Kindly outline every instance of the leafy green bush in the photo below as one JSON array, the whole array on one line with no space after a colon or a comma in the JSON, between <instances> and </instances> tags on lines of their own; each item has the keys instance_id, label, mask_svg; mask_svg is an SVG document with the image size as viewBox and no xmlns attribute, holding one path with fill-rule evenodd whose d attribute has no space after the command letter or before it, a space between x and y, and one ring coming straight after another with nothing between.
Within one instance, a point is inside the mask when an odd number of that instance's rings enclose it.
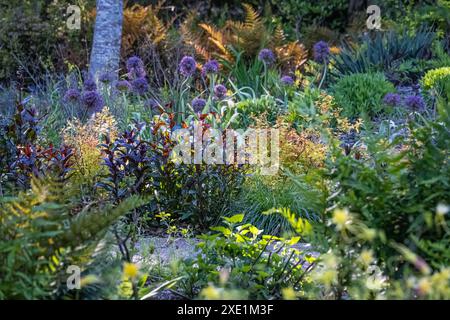
<instances>
[{"instance_id":1,"label":"leafy green bush","mask_svg":"<svg viewBox=\"0 0 450 320\"><path fill-rule=\"evenodd\" d=\"M443 68L439 68L428 71L424 76L421 81L423 88L427 90L432 89L438 89L437 87L441 85L441 81L446 81L443 79L450 77L450 67L441 67Z\"/></svg>"},{"instance_id":2,"label":"leafy green bush","mask_svg":"<svg viewBox=\"0 0 450 320\"><path fill-rule=\"evenodd\" d=\"M302 26L307 26L312 24L326 26L335 29L339 29L343 30L346 27L347 19L348 1L343 0L323 1L323 0L311 2L312 1L304 1L290 0L286 1L274 0L270 0L275 12L280 14L282 19L290 25L295 26L300 20Z\"/></svg>"},{"instance_id":3,"label":"leafy green bush","mask_svg":"<svg viewBox=\"0 0 450 320\"><path fill-rule=\"evenodd\" d=\"M262 231L249 224L242 224L245 215L241 214L228 218L224 218L225 225L213 228L217 233L210 235L202 235L202 241L196 246L200 251L196 258L186 260L179 267L179 271L187 275L180 283L180 288L186 294L191 297L201 296L208 299L230 298L261 299L282 298L282 288L292 286L299 290L306 284L306 277L313 266L314 259L310 253L303 252L295 246L302 237L298 236L288 239L284 239L268 235L261 235ZM306 235L310 230L309 223L300 219L296 219L286 210L280 210L287 217L297 222L297 230ZM210 283L220 288L211 287L205 288Z\"/></svg>"},{"instance_id":4,"label":"leafy green bush","mask_svg":"<svg viewBox=\"0 0 450 320\"><path fill-rule=\"evenodd\" d=\"M277 117L281 111L279 106L276 100L273 96L269 95L264 95L260 97L252 99L248 97L245 98L241 101L236 104L237 109L240 115L239 119L241 127L246 128L255 123L257 118L264 115L269 123L275 123Z\"/></svg>"},{"instance_id":5,"label":"leafy green bush","mask_svg":"<svg viewBox=\"0 0 450 320\"><path fill-rule=\"evenodd\" d=\"M331 204L355 212L368 227L383 231L387 239L400 243L411 249L416 247L417 241L431 242L442 247L449 247L448 227L450 222L447 215L438 212L439 205L448 205L450 170L450 133L448 129L450 123L448 102L438 105L439 118L433 121L411 121L406 128L410 134L388 138L373 136L364 140L366 148L362 149L355 147L347 156L337 147L330 161L329 177L334 181L336 195ZM437 266L448 265L448 254L446 258L419 250L418 254L422 256L427 262ZM379 242L374 248L383 259L389 259L393 252Z\"/></svg>"},{"instance_id":6,"label":"leafy green bush","mask_svg":"<svg viewBox=\"0 0 450 320\"><path fill-rule=\"evenodd\" d=\"M93 23L88 17L91 8L95 7L95 2L91 0L86 0L49 2L40 0L36 1L25 0L19 4L2 1L1 8L2 13L0 27L0 81L10 81L15 79L17 69L22 68L22 75L38 81L46 71L59 71L66 69L65 63L78 64L81 68L87 64L86 41L90 42ZM69 30L66 26L66 9L71 4L75 4L81 7L82 19L81 30Z\"/></svg>"},{"instance_id":7,"label":"leafy green bush","mask_svg":"<svg viewBox=\"0 0 450 320\"><path fill-rule=\"evenodd\" d=\"M387 113L390 111L385 109L382 103L382 99L387 93L394 92L395 90L394 86L385 79L384 75L380 73L370 74L359 73L346 76L344 77L337 82L333 88L336 104L343 109L343 115L349 117L357 117L361 115L372 117L383 113Z\"/></svg>"}]
</instances>

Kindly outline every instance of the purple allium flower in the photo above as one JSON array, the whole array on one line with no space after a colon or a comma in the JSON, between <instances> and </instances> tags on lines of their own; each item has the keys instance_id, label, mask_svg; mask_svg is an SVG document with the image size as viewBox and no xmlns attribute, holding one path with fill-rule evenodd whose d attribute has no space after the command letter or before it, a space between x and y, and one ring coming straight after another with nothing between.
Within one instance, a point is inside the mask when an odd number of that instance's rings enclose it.
<instances>
[{"instance_id":1,"label":"purple allium flower","mask_svg":"<svg viewBox=\"0 0 450 320\"><path fill-rule=\"evenodd\" d=\"M218 73L219 69L219 63L215 60L208 60L204 65L202 69L202 75L204 76L210 74L214 74Z\"/></svg>"},{"instance_id":2,"label":"purple allium flower","mask_svg":"<svg viewBox=\"0 0 450 320\"><path fill-rule=\"evenodd\" d=\"M410 95L405 98L405 105L411 109L415 111L421 110L425 109L425 103L422 97L420 96Z\"/></svg>"},{"instance_id":3,"label":"purple allium flower","mask_svg":"<svg viewBox=\"0 0 450 320\"><path fill-rule=\"evenodd\" d=\"M193 75L196 70L196 66L197 64L194 58L190 56L184 56L181 61L179 65L179 69L180 73L186 77L189 77Z\"/></svg>"},{"instance_id":4,"label":"purple allium flower","mask_svg":"<svg viewBox=\"0 0 450 320\"><path fill-rule=\"evenodd\" d=\"M125 80L120 80L118 81L117 81L115 86L118 91L125 92L131 91L132 87L129 81Z\"/></svg>"},{"instance_id":5,"label":"purple allium flower","mask_svg":"<svg viewBox=\"0 0 450 320\"><path fill-rule=\"evenodd\" d=\"M330 53L330 49L326 41L320 41L313 45L313 52L314 60L319 63L327 63L328 61L328 57Z\"/></svg>"},{"instance_id":6,"label":"purple allium flower","mask_svg":"<svg viewBox=\"0 0 450 320\"><path fill-rule=\"evenodd\" d=\"M294 83L294 81L292 77L291 76L285 75L286 76L282 76L280 80L282 84L288 86L292 86Z\"/></svg>"},{"instance_id":7,"label":"purple allium flower","mask_svg":"<svg viewBox=\"0 0 450 320\"><path fill-rule=\"evenodd\" d=\"M146 76L146 74L143 61L137 56L132 56L127 60L126 65L129 75L130 78L133 79L138 78L142 78Z\"/></svg>"},{"instance_id":8,"label":"purple allium flower","mask_svg":"<svg viewBox=\"0 0 450 320\"><path fill-rule=\"evenodd\" d=\"M223 99L226 95L227 93L227 89L224 85L220 84L219 84L214 87L214 92L215 96L219 99Z\"/></svg>"},{"instance_id":9,"label":"purple allium flower","mask_svg":"<svg viewBox=\"0 0 450 320\"><path fill-rule=\"evenodd\" d=\"M107 83L111 83L114 79L114 74L110 72L105 72L101 74L100 73L99 80L101 82L107 84Z\"/></svg>"},{"instance_id":10,"label":"purple allium flower","mask_svg":"<svg viewBox=\"0 0 450 320\"><path fill-rule=\"evenodd\" d=\"M64 96L64 100L67 102L75 102L79 101L79 100L81 96L80 91L77 89L72 88L67 90Z\"/></svg>"},{"instance_id":11,"label":"purple allium flower","mask_svg":"<svg viewBox=\"0 0 450 320\"><path fill-rule=\"evenodd\" d=\"M97 86L95 81L90 77L84 81L83 87L85 91L95 91L97 90Z\"/></svg>"},{"instance_id":12,"label":"purple allium flower","mask_svg":"<svg viewBox=\"0 0 450 320\"><path fill-rule=\"evenodd\" d=\"M206 100L205 100L201 98L194 98L191 103L191 104L193 108L196 113L202 112L203 109L206 105Z\"/></svg>"},{"instance_id":13,"label":"purple allium flower","mask_svg":"<svg viewBox=\"0 0 450 320\"><path fill-rule=\"evenodd\" d=\"M270 49L264 48L259 52L258 59L264 63L268 65L269 65L275 62L275 58L276 59L274 54Z\"/></svg>"},{"instance_id":14,"label":"purple allium flower","mask_svg":"<svg viewBox=\"0 0 450 320\"><path fill-rule=\"evenodd\" d=\"M103 99L98 92L94 91L85 91L82 96L82 101L86 108L97 111L101 110L101 109L104 105Z\"/></svg>"},{"instance_id":15,"label":"purple allium flower","mask_svg":"<svg viewBox=\"0 0 450 320\"><path fill-rule=\"evenodd\" d=\"M149 90L149 86L147 80L144 78L137 78L131 82L132 88L135 93L139 95L143 95L144 94Z\"/></svg>"},{"instance_id":16,"label":"purple allium flower","mask_svg":"<svg viewBox=\"0 0 450 320\"><path fill-rule=\"evenodd\" d=\"M126 65L128 71L131 71L129 70L134 69L143 68L144 66L143 62L141 58L137 56L132 56L127 60Z\"/></svg>"},{"instance_id":17,"label":"purple allium flower","mask_svg":"<svg viewBox=\"0 0 450 320\"><path fill-rule=\"evenodd\" d=\"M383 101L386 105L393 106L399 106L401 103L401 97L399 94L393 93L388 93L384 96Z\"/></svg>"}]
</instances>

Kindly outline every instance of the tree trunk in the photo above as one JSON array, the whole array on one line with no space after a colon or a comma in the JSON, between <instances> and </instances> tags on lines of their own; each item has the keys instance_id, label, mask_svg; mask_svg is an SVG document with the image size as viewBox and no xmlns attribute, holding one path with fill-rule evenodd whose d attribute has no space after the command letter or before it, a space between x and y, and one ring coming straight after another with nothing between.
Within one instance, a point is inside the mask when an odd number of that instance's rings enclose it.
<instances>
[{"instance_id":1,"label":"tree trunk","mask_svg":"<svg viewBox=\"0 0 450 320\"><path fill-rule=\"evenodd\" d=\"M113 77L117 77L119 66L123 16L123 0L97 0L96 11L96 18L94 30L94 36L92 49L90 59L89 73L97 80L99 75L105 72L112 73Z\"/></svg>"}]
</instances>

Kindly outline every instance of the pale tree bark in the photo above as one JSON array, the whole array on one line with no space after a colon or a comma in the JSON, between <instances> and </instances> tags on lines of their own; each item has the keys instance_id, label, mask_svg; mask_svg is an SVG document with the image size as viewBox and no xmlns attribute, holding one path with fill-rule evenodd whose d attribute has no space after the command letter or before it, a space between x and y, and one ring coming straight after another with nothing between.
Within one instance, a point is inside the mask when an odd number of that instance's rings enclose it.
<instances>
[{"instance_id":1,"label":"pale tree bark","mask_svg":"<svg viewBox=\"0 0 450 320\"><path fill-rule=\"evenodd\" d=\"M116 78L119 67L122 30L123 14L123 0L97 0L96 9L96 18L94 30L94 37L90 60L89 72L96 80L102 72L110 72Z\"/></svg>"}]
</instances>

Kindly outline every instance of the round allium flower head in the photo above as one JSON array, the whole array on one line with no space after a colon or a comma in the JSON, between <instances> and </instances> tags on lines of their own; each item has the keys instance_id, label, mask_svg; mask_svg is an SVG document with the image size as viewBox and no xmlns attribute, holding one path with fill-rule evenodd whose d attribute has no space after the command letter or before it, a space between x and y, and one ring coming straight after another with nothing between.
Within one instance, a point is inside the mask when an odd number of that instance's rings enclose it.
<instances>
[{"instance_id":1,"label":"round allium flower head","mask_svg":"<svg viewBox=\"0 0 450 320\"><path fill-rule=\"evenodd\" d=\"M144 68L144 65L142 59L137 56L133 56L127 59L126 66L127 70L130 72L133 70L140 69Z\"/></svg>"},{"instance_id":2,"label":"round allium flower head","mask_svg":"<svg viewBox=\"0 0 450 320\"><path fill-rule=\"evenodd\" d=\"M326 41L320 41L313 45L313 52L314 60L319 63L327 63L328 61L328 57L330 53L330 49Z\"/></svg>"},{"instance_id":3,"label":"round allium flower head","mask_svg":"<svg viewBox=\"0 0 450 320\"><path fill-rule=\"evenodd\" d=\"M99 75L99 81L106 84L112 82L114 79L114 74L110 72L105 72Z\"/></svg>"},{"instance_id":4,"label":"round allium flower head","mask_svg":"<svg viewBox=\"0 0 450 320\"><path fill-rule=\"evenodd\" d=\"M102 108L104 104L103 99L98 92L94 91L85 91L82 96L82 101L84 105L87 109L98 111Z\"/></svg>"},{"instance_id":5,"label":"round allium flower head","mask_svg":"<svg viewBox=\"0 0 450 320\"><path fill-rule=\"evenodd\" d=\"M115 86L118 91L125 92L131 91L132 87L129 81L125 80L120 80L118 81L117 81Z\"/></svg>"},{"instance_id":6,"label":"round allium flower head","mask_svg":"<svg viewBox=\"0 0 450 320\"><path fill-rule=\"evenodd\" d=\"M224 85L220 84L219 84L214 87L214 92L215 96L219 99L223 99L226 95L227 93L227 89Z\"/></svg>"},{"instance_id":7,"label":"round allium flower head","mask_svg":"<svg viewBox=\"0 0 450 320\"><path fill-rule=\"evenodd\" d=\"M206 100L205 100L201 98L194 98L191 103L192 106L195 112L198 113L202 112L202 111L206 105Z\"/></svg>"},{"instance_id":8,"label":"round allium flower head","mask_svg":"<svg viewBox=\"0 0 450 320\"><path fill-rule=\"evenodd\" d=\"M130 78L141 78L146 76L146 74L143 61L137 56L132 56L127 60L126 65Z\"/></svg>"},{"instance_id":9,"label":"round allium flower head","mask_svg":"<svg viewBox=\"0 0 450 320\"><path fill-rule=\"evenodd\" d=\"M425 103L422 97L420 96L410 95L405 98L405 102L406 106L415 111L421 110L425 109Z\"/></svg>"},{"instance_id":10,"label":"round allium flower head","mask_svg":"<svg viewBox=\"0 0 450 320\"><path fill-rule=\"evenodd\" d=\"M401 97L399 94L393 93L389 93L384 96L383 101L386 105L393 106L399 106L401 103Z\"/></svg>"},{"instance_id":11,"label":"round allium flower head","mask_svg":"<svg viewBox=\"0 0 450 320\"><path fill-rule=\"evenodd\" d=\"M84 81L83 87L85 91L93 91L97 90L97 86L95 81L91 78L89 78Z\"/></svg>"},{"instance_id":12,"label":"round allium flower head","mask_svg":"<svg viewBox=\"0 0 450 320\"><path fill-rule=\"evenodd\" d=\"M144 78L138 78L134 80L131 83L133 91L137 94L142 95L146 93L149 89L149 86L147 80Z\"/></svg>"},{"instance_id":13,"label":"round allium flower head","mask_svg":"<svg viewBox=\"0 0 450 320\"><path fill-rule=\"evenodd\" d=\"M269 49L265 48L259 52L258 59L268 65L269 65L275 62L275 56L273 52Z\"/></svg>"},{"instance_id":14,"label":"round allium flower head","mask_svg":"<svg viewBox=\"0 0 450 320\"><path fill-rule=\"evenodd\" d=\"M202 75L204 76L210 74L214 74L218 73L219 69L219 63L215 60L208 60L203 66L202 71Z\"/></svg>"},{"instance_id":15,"label":"round allium flower head","mask_svg":"<svg viewBox=\"0 0 450 320\"><path fill-rule=\"evenodd\" d=\"M67 90L64 96L64 100L67 102L76 102L80 100L81 95L78 89L77 89L72 88Z\"/></svg>"},{"instance_id":16,"label":"round allium flower head","mask_svg":"<svg viewBox=\"0 0 450 320\"><path fill-rule=\"evenodd\" d=\"M180 64L179 65L179 69L180 73L186 77L189 77L193 75L196 70L196 66L197 64L194 58L190 56L184 56L181 60Z\"/></svg>"},{"instance_id":17,"label":"round allium flower head","mask_svg":"<svg viewBox=\"0 0 450 320\"><path fill-rule=\"evenodd\" d=\"M282 76L280 80L282 84L288 86L292 86L294 83L294 81L292 77L291 76L285 75L286 76Z\"/></svg>"}]
</instances>

